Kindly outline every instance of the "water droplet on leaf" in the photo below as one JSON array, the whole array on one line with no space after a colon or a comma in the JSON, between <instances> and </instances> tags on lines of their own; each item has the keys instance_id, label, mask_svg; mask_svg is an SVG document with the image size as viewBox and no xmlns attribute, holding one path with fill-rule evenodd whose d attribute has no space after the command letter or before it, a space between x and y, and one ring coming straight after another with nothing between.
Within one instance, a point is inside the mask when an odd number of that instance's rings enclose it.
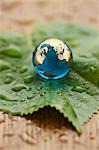
<instances>
[{"instance_id":1,"label":"water droplet on leaf","mask_svg":"<svg viewBox=\"0 0 99 150\"><path fill-rule=\"evenodd\" d=\"M4 83L7 84L11 83L13 80L14 79L8 78L6 79L5 79Z\"/></svg>"},{"instance_id":2,"label":"water droplet on leaf","mask_svg":"<svg viewBox=\"0 0 99 150\"><path fill-rule=\"evenodd\" d=\"M14 79L12 73L7 73L9 74L6 74L4 83L8 84L12 82Z\"/></svg>"},{"instance_id":3,"label":"water droplet on leaf","mask_svg":"<svg viewBox=\"0 0 99 150\"><path fill-rule=\"evenodd\" d=\"M27 71L28 70L26 66L24 66L20 68L20 73L23 73Z\"/></svg>"},{"instance_id":4,"label":"water droplet on leaf","mask_svg":"<svg viewBox=\"0 0 99 150\"><path fill-rule=\"evenodd\" d=\"M13 98L13 96L8 94L8 93L4 91L0 91L0 99L8 101L17 101L18 98L14 96Z\"/></svg>"},{"instance_id":5,"label":"water droplet on leaf","mask_svg":"<svg viewBox=\"0 0 99 150\"><path fill-rule=\"evenodd\" d=\"M29 75L23 78L25 83L29 83L33 81L33 76Z\"/></svg>"},{"instance_id":6,"label":"water droplet on leaf","mask_svg":"<svg viewBox=\"0 0 99 150\"><path fill-rule=\"evenodd\" d=\"M74 87L70 90L74 91L79 92L81 93L85 91L85 89L84 88L80 86L75 86L77 87Z\"/></svg>"},{"instance_id":7,"label":"water droplet on leaf","mask_svg":"<svg viewBox=\"0 0 99 150\"><path fill-rule=\"evenodd\" d=\"M96 72L96 68L93 66L91 66L90 69L91 73L95 74Z\"/></svg>"},{"instance_id":8,"label":"water droplet on leaf","mask_svg":"<svg viewBox=\"0 0 99 150\"><path fill-rule=\"evenodd\" d=\"M23 84L18 84L12 87L13 92L14 91L17 92L22 90L23 89L28 89L29 87Z\"/></svg>"},{"instance_id":9,"label":"water droplet on leaf","mask_svg":"<svg viewBox=\"0 0 99 150\"><path fill-rule=\"evenodd\" d=\"M1 48L0 51L1 54L11 57L18 57L18 58L22 56L20 48L14 45L9 45L11 46Z\"/></svg>"},{"instance_id":10,"label":"water droplet on leaf","mask_svg":"<svg viewBox=\"0 0 99 150\"><path fill-rule=\"evenodd\" d=\"M8 73L7 72L6 77L13 78L13 74L12 73Z\"/></svg>"},{"instance_id":11,"label":"water droplet on leaf","mask_svg":"<svg viewBox=\"0 0 99 150\"><path fill-rule=\"evenodd\" d=\"M28 99L30 99L34 97L33 93L32 95L28 95L27 98Z\"/></svg>"},{"instance_id":12,"label":"water droplet on leaf","mask_svg":"<svg viewBox=\"0 0 99 150\"><path fill-rule=\"evenodd\" d=\"M8 62L1 60L0 61L0 71L2 71L10 68L10 64Z\"/></svg>"}]
</instances>

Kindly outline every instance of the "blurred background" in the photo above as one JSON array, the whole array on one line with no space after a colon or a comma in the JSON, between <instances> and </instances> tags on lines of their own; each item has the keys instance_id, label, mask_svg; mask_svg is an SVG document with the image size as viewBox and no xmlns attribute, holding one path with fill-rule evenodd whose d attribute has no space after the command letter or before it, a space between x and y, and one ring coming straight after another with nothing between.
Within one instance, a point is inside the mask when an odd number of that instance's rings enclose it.
<instances>
[{"instance_id":1,"label":"blurred background","mask_svg":"<svg viewBox=\"0 0 99 150\"><path fill-rule=\"evenodd\" d=\"M31 32L33 25L37 23L42 21L59 20L64 20L74 22L78 22L82 23L91 24L99 28L99 1L97 0L0 0L0 30L9 30L16 31L27 34L31 33Z\"/></svg>"}]
</instances>

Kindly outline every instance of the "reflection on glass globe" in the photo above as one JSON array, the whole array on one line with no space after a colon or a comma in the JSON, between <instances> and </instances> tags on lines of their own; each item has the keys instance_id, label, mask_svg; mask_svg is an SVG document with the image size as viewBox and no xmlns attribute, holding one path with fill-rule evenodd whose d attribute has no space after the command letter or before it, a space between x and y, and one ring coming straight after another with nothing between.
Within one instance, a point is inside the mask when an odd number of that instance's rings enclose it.
<instances>
[{"instance_id":1,"label":"reflection on glass globe","mask_svg":"<svg viewBox=\"0 0 99 150\"><path fill-rule=\"evenodd\" d=\"M34 50L32 59L34 66L35 69L38 75L45 79L58 79L63 77L69 73L70 69L69 65L72 58L72 53L68 46L62 41L57 39L48 39L43 42Z\"/></svg>"}]
</instances>

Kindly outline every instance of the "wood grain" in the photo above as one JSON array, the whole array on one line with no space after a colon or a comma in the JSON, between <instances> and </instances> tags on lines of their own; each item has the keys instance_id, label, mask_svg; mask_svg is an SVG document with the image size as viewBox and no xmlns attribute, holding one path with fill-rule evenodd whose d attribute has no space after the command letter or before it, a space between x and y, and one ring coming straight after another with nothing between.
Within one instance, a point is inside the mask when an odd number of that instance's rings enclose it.
<instances>
[{"instance_id":1,"label":"wood grain","mask_svg":"<svg viewBox=\"0 0 99 150\"><path fill-rule=\"evenodd\" d=\"M63 117L63 115L53 108L47 107L41 109L37 112L36 112L31 115L21 117L19 116L13 116L0 112L0 150L39 150L95 150L99 150L99 112L93 115L92 119L87 122L83 128L83 133L79 136L69 121ZM57 20L64 20L81 23L91 24L97 28L99 28L99 1L95 0L74 0L76 1L70 0L0 0L0 30L9 31L15 31L20 32L26 34L30 34L34 25L42 21Z\"/></svg>"}]
</instances>

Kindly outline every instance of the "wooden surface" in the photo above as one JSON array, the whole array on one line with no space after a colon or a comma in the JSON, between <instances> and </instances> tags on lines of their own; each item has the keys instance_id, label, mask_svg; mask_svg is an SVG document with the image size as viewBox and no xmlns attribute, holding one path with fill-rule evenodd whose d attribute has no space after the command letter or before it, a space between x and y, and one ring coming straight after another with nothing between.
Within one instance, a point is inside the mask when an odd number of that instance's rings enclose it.
<instances>
[{"instance_id":1,"label":"wooden surface","mask_svg":"<svg viewBox=\"0 0 99 150\"><path fill-rule=\"evenodd\" d=\"M0 112L0 150L57 150L99 150L99 112L93 115L92 119L87 122L83 128L83 133L79 136L71 124L68 120L64 118L62 114L61 114L53 108L45 107L32 115L24 116L25 117L7 115L7 114ZM9 31L17 31L26 34L30 34L32 29L35 24L41 21L46 20L65 20L84 23L91 24L99 29L99 0L74 0L76 1L70 0L30 0L0 0L0 30Z\"/></svg>"}]
</instances>

